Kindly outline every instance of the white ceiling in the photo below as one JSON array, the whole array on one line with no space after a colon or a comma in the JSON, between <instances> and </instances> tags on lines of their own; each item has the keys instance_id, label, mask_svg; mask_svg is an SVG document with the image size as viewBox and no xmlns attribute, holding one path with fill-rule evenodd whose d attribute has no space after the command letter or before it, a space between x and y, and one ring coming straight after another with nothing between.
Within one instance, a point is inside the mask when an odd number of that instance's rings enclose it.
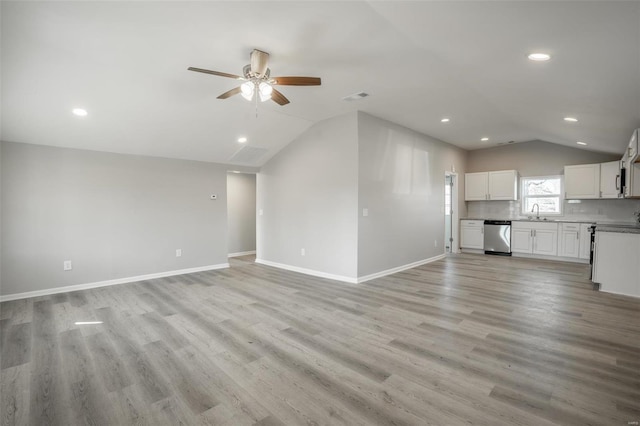
<instances>
[{"instance_id":1,"label":"white ceiling","mask_svg":"<svg viewBox=\"0 0 640 426\"><path fill-rule=\"evenodd\" d=\"M365 2L24 2L2 2L2 140L226 163L241 146L235 139L247 135L250 146L268 149L268 153L248 166L259 166L316 121L359 109L467 149L477 149L511 141L541 140L574 147L579 139L588 143L587 149L621 154L634 128L640 127L640 2L588 1L550 2L409 2L387 1ZM222 101L215 97L235 86L235 80L186 71L191 65L240 75L253 47L270 52L272 75L305 75L322 77L321 87L279 87L292 103L282 107L270 101L256 106L238 96ZM553 55L548 63L532 63L525 54L541 50ZM372 96L356 102L344 102L341 98L363 90ZM74 106L90 111L85 119L71 115ZM578 124L562 121L565 115L579 118ZM449 124L439 122L443 116L452 118Z\"/></svg>"}]
</instances>

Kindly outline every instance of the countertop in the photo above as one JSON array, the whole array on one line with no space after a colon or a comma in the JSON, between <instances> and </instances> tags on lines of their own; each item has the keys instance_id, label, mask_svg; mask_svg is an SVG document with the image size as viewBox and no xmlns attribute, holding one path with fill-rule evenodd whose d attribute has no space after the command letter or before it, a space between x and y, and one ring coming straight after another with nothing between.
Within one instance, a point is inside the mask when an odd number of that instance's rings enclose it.
<instances>
[{"instance_id":1,"label":"countertop","mask_svg":"<svg viewBox=\"0 0 640 426\"><path fill-rule=\"evenodd\" d=\"M555 219L548 219L546 220L542 219L516 218L484 218L470 217L466 217L459 220L475 220L479 221L490 220L506 220L524 222L529 222L552 223L588 223L590 224L598 222L594 221L587 220Z\"/></svg>"},{"instance_id":2,"label":"countertop","mask_svg":"<svg viewBox=\"0 0 640 426\"><path fill-rule=\"evenodd\" d=\"M640 224L636 223L637 224L596 224L596 232L612 232L621 233L640 234Z\"/></svg>"},{"instance_id":3,"label":"countertop","mask_svg":"<svg viewBox=\"0 0 640 426\"><path fill-rule=\"evenodd\" d=\"M579 223L596 224L596 231L603 232L612 232L623 233L640 234L640 223L634 222L624 222L602 221L577 220L567 219L554 219L540 220L524 218L487 218L467 217L460 220L474 220L478 221L491 220L506 220L522 222L556 223Z\"/></svg>"}]
</instances>

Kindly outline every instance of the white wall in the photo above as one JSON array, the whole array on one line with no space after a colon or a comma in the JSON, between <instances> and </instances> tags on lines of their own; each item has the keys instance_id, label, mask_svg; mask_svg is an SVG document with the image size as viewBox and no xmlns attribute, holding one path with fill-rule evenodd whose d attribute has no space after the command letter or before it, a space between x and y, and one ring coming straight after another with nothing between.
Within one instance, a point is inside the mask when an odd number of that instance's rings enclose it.
<instances>
[{"instance_id":1,"label":"white wall","mask_svg":"<svg viewBox=\"0 0 640 426\"><path fill-rule=\"evenodd\" d=\"M352 114L331 118L314 125L266 163L257 176L258 211L262 210L264 214L257 217L257 260L264 261L314 271L354 280L357 275L357 231L358 178L357 115ZM306 252L305 256L300 255L303 247Z\"/></svg>"},{"instance_id":2,"label":"white wall","mask_svg":"<svg viewBox=\"0 0 640 426\"><path fill-rule=\"evenodd\" d=\"M244 253L256 250L256 175L244 173L228 173L227 179L228 237L228 254Z\"/></svg>"},{"instance_id":3,"label":"white wall","mask_svg":"<svg viewBox=\"0 0 640 426\"><path fill-rule=\"evenodd\" d=\"M466 165L466 151L395 124L360 112L358 116L359 164L359 192L358 275L361 277L434 257L444 253L444 193L445 171L451 171L452 167L463 176ZM462 196L456 203L464 209L464 201ZM368 208L369 215L363 218L362 213L363 208ZM467 212L461 211L463 217Z\"/></svg>"},{"instance_id":4,"label":"white wall","mask_svg":"<svg viewBox=\"0 0 640 426\"><path fill-rule=\"evenodd\" d=\"M227 263L226 188L227 174L225 166L202 162L156 158L2 142L2 269L0 294L6 295L170 271ZM62 271L65 259L73 262L73 271ZM174 252L182 248L182 257L178 258ZM210 200L210 194L218 194L218 200Z\"/></svg>"}]
</instances>

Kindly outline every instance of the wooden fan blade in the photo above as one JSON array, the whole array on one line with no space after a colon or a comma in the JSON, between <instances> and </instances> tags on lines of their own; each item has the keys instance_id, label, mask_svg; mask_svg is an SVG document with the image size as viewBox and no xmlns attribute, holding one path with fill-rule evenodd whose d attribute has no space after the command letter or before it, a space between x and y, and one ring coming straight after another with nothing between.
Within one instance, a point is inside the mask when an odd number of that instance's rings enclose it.
<instances>
[{"instance_id":1,"label":"wooden fan blade","mask_svg":"<svg viewBox=\"0 0 640 426\"><path fill-rule=\"evenodd\" d=\"M240 87L236 87L236 88L230 90L218 96L217 99L226 99L241 92L241 88Z\"/></svg>"},{"instance_id":2,"label":"wooden fan blade","mask_svg":"<svg viewBox=\"0 0 640 426\"><path fill-rule=\"evenodd\" d=\"M260 77L264 76L268 67L269 53L255 49L251 52L250 59L250 63L251 71L256 77Z\"/></svg>"},{"instance_id":3,"label":"wooden fan blade","mask_svg":"<svg viewBox=\"0 0 640 426\"><path fill-rule=\"evenodd\" d=\"M290 103L290 102L282 93L275 89L273 89L271 95L271 99L275 102L282 106L283 105Z\"/></svg>"},{"instance_id":4,"label":"wooden fan blade","mask_svg":"<svg viewBox=\"0 0 640 426\"><path fill-rule=\"evenodd\" d=\"M237 75L226 73L215 71L204 69L192 67L189 67L188 70L198 72L225 77L231 78L239 80L243 80L243 77Z\"/></svg>"},{"instance_id":5,"label":"wooden fan blade","mask_svg":"<svg viewBox=\"0 0 640 426\"><path fill-rule=\"evenodd\" d=\"M297 86L316 86L321 85L321 79L316 77L309 77L287 76L282 77L274 77L269 81L272 81L272 84L282 85Z\"/></svg>"}]
</instances>

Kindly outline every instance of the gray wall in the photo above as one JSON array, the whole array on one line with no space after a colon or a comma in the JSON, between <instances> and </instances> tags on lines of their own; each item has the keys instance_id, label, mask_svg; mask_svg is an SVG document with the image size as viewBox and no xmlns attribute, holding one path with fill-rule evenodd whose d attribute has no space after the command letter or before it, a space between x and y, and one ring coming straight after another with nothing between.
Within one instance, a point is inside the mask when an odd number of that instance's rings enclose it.
<instances>
[{"instance_id":1,"label":"gray wall","mask_svg":"<svg viewBox=\"0 0 640 426\"><path fill-rule=\"evenodd\" d=\"M228 253L231 254L256 250L256 175L243 173L229 173L227 176L228 246Z\"/></svg>"},{"instance_id":2,"label":"gray wall","mask_svg":"<svg viewBox=\"0 0 640 426\"><path fill-rule=\"evenodd\" d=\"M359 192L358 273L360 277L444 254L444 193L445 171L451 171L452 167L463 177L466 166L466 151L395 124L360 112L358 116L359 154ZM464 218L464 187L460 184L458 203L463 209L459 216ZM363 217L361 211L367 207L370 215Z\"/></svg>"},{"instance_id":3,"label":"gray wall","mask_svg":"<svg viewBox=\"0 0 640 426\"><path fill-rule=\"evenodd\" d=\"M2 277L1 294L5 295L210 265L227 263L226 189L227 173L224 166L201 162L136 156L2 142ZM65 272L62 265L64 260L73 260L73 270ZM174 251L182 248L183 257L177 258ZM214 192L219 197L214 201L209 199Z\"/></svg>"},{"instance_id":4,"label":"gray wall","mask_svg":"<svg viewBox=\"0 0 640 426\"><path fill-rule=\"evenodd\" d=\"M357 241L358 169L357 126L356 113L324 120L314 125L266 163L257 176L258 210L263 210L263 215L258 215L257 232L257 258L263 260L350 278L357 277ZM301 248L306 249L306 256L301 256Z\"/></svg>"},{"instance_id":5,"label":"gray wall","mask_svg":"<svg viewBox=\"0 0 640 426\"><path fill-rule=\"evenodd\" d=\"M518 170L521 176L542 176L563 174L564 165L589 164L618 160L623 156L596 152L563 146L542 141L531 141L527 142L469 151L468 158L467 172L477 172L499 170Z\"/></svg>"}]
</instances>

